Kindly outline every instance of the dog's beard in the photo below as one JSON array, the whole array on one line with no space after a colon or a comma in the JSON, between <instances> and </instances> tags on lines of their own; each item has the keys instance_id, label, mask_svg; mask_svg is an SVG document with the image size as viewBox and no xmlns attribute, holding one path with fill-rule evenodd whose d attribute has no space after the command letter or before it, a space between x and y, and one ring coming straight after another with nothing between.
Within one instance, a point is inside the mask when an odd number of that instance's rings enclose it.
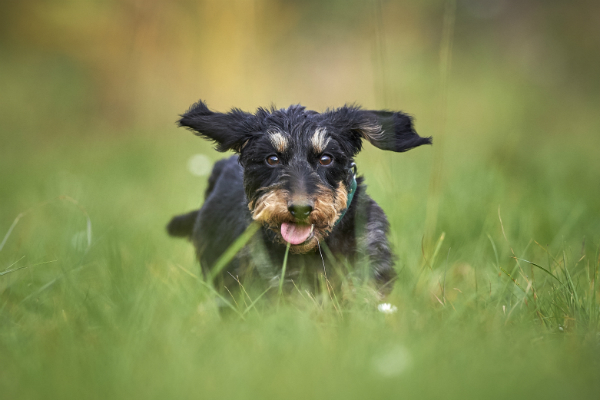
<instances>
[{"instance_id":1,"label":"dog's beard","mask_svg":"<svg viewBox=\"0 0 600 400\"><path fill-rule=\"evenodd\" d=\"M326 238L345 209L348 195L345 186L340 183L337 189L333 190L319 185L317 194L314 199L314 207L308 218L301 224L312 225L312 232L305 242L291 246L290 250L294 253L306 253L316 248L319 242ZM289 191L279 188L270 189L266 188L265 193L249 204L249 208L252 214L252 218L272 230L275 234L276 240L282 244L287 244L281 233L281 224L286 223L297 224L296 220L288 210Z\"/></svg>"}]
</instances>

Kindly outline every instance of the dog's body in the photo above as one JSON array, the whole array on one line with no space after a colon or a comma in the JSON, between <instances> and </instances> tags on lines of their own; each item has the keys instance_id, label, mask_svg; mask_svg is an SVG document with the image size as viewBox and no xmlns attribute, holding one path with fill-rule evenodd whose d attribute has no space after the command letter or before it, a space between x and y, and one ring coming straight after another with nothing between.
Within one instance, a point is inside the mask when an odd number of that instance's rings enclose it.
<instances>
[{"instance_id":1,"label":"dog's body","mask_svg":"<svg viewBox=\"0 0 600 400\"><path fill-rule=\"evenodd\" d=\"M361 140L366 139L379 148L401 152L420 145L432 143L429 138L421 138L413 131L411 118L401 113L364 111L356 107L345 107L320 114L300 106L279 110L259 110L253 115L234 109L229 114L213 113L200 101L183 115L180 124L217 143L217 151L233 150L239 154L217 162L212 171L201 209L173 218L168 227L170 235L191 238L205 276L213 276L218 284L227 286L239 279L257 277L272 284L279 283L286 247L290 248L284 279L298 285L305 283L317 287L319 276L346 278L350 275L373 280L381 294L389 292L396 274L387 237L389 225L382 209L367 195L361 178L357 177L353 158L361 149ZM212 270L216 262L253 221L260 223L261 228L231 262L214 276Z\"/></svg>"}]
</instances>

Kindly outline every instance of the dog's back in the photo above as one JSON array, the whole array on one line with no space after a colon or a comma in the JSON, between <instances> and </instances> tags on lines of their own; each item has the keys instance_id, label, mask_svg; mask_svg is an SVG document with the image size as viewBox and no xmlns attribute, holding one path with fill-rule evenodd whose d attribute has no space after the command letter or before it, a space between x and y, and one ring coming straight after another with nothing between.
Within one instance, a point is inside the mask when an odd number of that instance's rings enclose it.
<instances>
[{"instance_id":1,"label":"dog's back","mask_svg":"<svg viewBox=\"0 0 600 400\"><path fill-rule=\"evenodd\" d=\"M205 273L218 258L249 225L251 217L244 200L243 181L243 172L236 155L216 162L208 180L208 184L205 194L205 200L201 208L182 215L176 216L168 223L167 230L170 235L176 237L187 237L194 243L198 258Z\"/></svg>"},{"instance_id":2,"label":"dog's back","mask_svg":"<svg viewBox=\"0 0 600 400\"><path fill-rule=\"evenodd\" d=\"M178 237L191 238L194 228L200 210L195 210L188 213L173 217L167 226L167 232L174 237ZM212 192L227 162L227 158L219 161L214 165L209 178L207 187L205 191L204 199L206 200Z\"/></svg>"}]
</instances>

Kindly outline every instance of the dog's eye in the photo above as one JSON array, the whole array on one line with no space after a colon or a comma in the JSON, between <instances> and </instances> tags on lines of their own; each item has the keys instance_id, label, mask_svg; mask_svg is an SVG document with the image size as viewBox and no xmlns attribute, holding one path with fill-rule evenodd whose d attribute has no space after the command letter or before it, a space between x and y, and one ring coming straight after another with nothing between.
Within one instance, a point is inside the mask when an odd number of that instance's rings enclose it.
<instances>
[{"instance_id":1,"label":"dog's eye","mask_svg":"<svg viewBox=\"0 0 600 400\"><path fill-rule=\"evenodd\" d=\"M319 161L321 165L326 166L331 164L333 160L333 159L331 156L327 155L322 155Z\"/></svg>"},{"instance_id":2,"label":"dog's eye","mask_svg":"<svg viewBox=\"0 0 600 400\"><path fill-rule=\"evenodd\" d=\"M279 164L280 161L278 157L274 155L270 155L272 156L267 157L266 161L269 165L274 166L278 164Z\"/></svg>"}]
</instances>

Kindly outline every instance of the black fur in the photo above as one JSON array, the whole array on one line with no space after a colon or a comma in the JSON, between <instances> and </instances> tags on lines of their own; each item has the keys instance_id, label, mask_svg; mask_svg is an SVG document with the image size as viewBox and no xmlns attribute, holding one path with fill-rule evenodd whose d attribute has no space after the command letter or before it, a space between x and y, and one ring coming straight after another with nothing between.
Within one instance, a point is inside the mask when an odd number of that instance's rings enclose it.
<instances>
[{"instance_id":1,"label":"black fur","mask_svg":"<svg viewBox=\"0 0 600 400\"><path fill-rule=\"evenodd\" d=\"M228 113L211 112L201 100L180 118L179 124L192 130L195 134L215 142L217 151L232 150L238 154L216 163L210 176L203 206L198 210L172 218L167 231L173 236L187 236L192 240L204 273L208 275L217 260L254 219L249 208L268 190L281 190L291 194L300 193L307 199L317 198L325 190L337 199L336 188L342 187L348 191L353 180L352 167L355 155L362 149L362 141L366 140L381 149L402 152L424 144L431 144L431 138L422 138L414 130L411 117L401 112L363 110L356 106L347 106L322 113L307 110L298 105L283 109L259 109L254 115L235 109ZM310 282L325 269L330 278L343 265L352 265L352 269L343 271L348 275L366 274L384 294L389 292L396 274L393 265L393 257L387 238L389 225L382 209L366 194L363 179L359 177L356 193L347 210L321 241L335 258L341 261L335 268L330 258L315 248L300 254L289 254L286 279ZM276 282L279 277L286 248L276 230L263 226L251 241L215 279L220 284L229 285L232 281L231 276L260 277L262 281ZM313 137L318 129L323 129L327 139L322 141L326 146L321 152L316 152ZM285 139L285 150L276 149L271 134L278 131ZM324 166L319 161L324 154L334 159L330 165ZM274 167L264 160L275 154L280 162Z\"/></svg>"}]
</instances>

